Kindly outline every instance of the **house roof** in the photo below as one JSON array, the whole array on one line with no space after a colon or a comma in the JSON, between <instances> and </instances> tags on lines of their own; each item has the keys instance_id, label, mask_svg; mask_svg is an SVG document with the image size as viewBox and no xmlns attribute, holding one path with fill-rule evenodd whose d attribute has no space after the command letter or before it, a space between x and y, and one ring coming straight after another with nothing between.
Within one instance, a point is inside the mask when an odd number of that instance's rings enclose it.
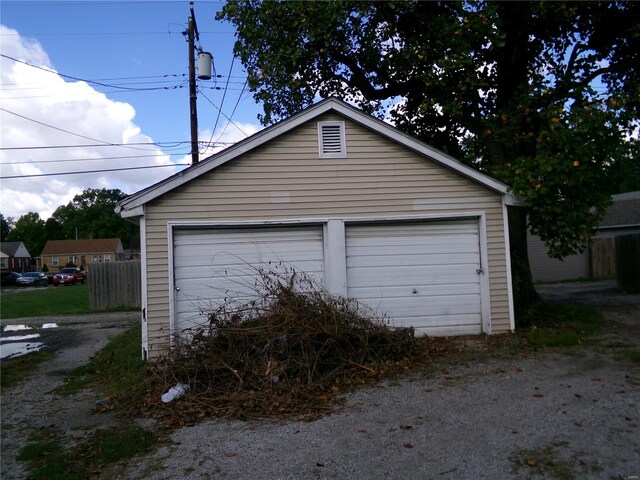
<instances>
[{"instance_id":1,"label":"house roof","mask_svg":"<svg viewBox=\"0 0 640 480\"><path fill-rule=\"evenodd\" d=\"M19 241L15 241L11 242L0 242L0 251L8 257L17 257L20 249L23 249L26 254L26 257L30 257L30 256L23 243Z\"/></svg>"},{"instance_id":2,"label":"house roof","mask_svg":"<svg viewBox=\"0 0 640 480\"><path fill-rule=\"evenodd\" d=\"M43 256L60 255L94 254L103 253L116 253L121 242L120 238L112 238L110 239L94 239L72 240L50 240L46 243L41 255Z\"/></svg>"},{"instance_id":3,"label":"house roof","mask_svg":"<svg viewBox=\"0 0 640 480\"><path fill-rule=\"evenodd\" d=\"M633 227L640 227L640 191L631 192L612 196L613 202L608 209L601 223L599 228L603 229L610 228Z\"/></svg>"},{"instance_id":4,"label":"house roof","mask_svg":"<svg viewBox=\"0 0 640 480\"><path fill-rule=\"evenodd\" d=\"M228 148L203 160L168 178L119 201L115 211L123 217L137 217L143 214L142 208L144 204L238 157L291 130L328 112L335 112L360 125L370 129L482 185L506 196L510 203L517 204L517 199L508 193L507 185L466 165L446 154L402 132L391 125L372 117L340 100L333 98L328 98L239 142Z\"/></svg>"}]
</instances>

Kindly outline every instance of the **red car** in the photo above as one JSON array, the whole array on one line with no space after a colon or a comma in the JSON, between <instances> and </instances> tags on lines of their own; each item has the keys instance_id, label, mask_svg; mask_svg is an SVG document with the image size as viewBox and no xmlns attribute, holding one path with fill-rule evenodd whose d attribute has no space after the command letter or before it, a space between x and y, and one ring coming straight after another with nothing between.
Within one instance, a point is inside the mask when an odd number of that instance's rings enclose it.
<instances>
[{"instance_id":1,"label":"red car","mask_svg":"<svg viewBox=\"0 0 640 480\"><path fill-rule=\"evenodd\" d=\"M62 268L58 273L54 275L53 279L53 283L56 287L61 284L66 285L73 285L79 283L84 284L86 280L86 274L78 268Z\"/></svg>"}]
</instances>

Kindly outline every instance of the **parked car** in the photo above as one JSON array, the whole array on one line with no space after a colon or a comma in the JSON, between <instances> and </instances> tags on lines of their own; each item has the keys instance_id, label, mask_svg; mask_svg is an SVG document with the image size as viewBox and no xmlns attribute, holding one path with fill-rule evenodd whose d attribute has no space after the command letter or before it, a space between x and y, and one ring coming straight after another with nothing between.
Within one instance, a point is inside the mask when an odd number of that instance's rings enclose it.
<instances>
[{"instance_id":1,"label":"parked car","mask_svg":"<svg viewBox=\"0 0 640 480\"><path fill-rule=\"evenodd\" d=\"M16 285L16 281L20 274L16 272L1 272L0 275L0 285L3 286L14 286Z\"/></svg>"},{"instance_id":2,"label":"parked car","mask_svg":"<svg viewBox=\"0 0 640 480\"><path fill-rule=\"evenodd\" d=\"M61 284L66 285L73 285L79 283L84 284L86 280L86 274L78 268L71 267L61 269L58 273L54 275L53 279L53 283L56 287Z\"/></svg>"},{"instance_id":3,"label":"parked car","mask_svg":"<svg viewBox=\"0 0 640 480\"><path fill-rule=\"evenodd\" d=\"M16 280L17 286L36 286L36 287L41 285L46 286L48 285L48 281L44 273L38 272L28 272L20 275Z\"/></svg>"}]
</instances>

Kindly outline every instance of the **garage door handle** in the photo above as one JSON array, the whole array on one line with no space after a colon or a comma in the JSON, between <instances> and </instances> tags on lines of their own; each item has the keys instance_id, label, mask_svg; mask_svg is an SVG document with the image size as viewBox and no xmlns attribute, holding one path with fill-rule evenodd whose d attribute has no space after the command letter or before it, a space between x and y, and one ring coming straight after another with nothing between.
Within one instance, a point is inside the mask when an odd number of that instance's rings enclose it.
<instances>
[{"instance_id":1,"label":"garage door handle","mask_svg":"<svg viewBox=\"0 0 640 480\"><path fill-rule=\"evenodd\" d=\"M176 291L180 291L180 287L178 286L176 286L174 287Z\"/></svg>"}]
</instances>

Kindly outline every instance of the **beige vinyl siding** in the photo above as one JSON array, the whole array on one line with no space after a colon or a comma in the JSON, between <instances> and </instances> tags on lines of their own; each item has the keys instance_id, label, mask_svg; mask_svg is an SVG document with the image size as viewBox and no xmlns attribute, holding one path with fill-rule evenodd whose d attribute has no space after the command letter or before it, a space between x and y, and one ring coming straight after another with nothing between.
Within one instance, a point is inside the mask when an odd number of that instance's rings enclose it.
<instances>
[{"instance_id":1,"label":"beige vinyl siding","mask_svg":"<svg viewBox=\"0 0 640 480\"><path fill-rule=\"evenodd\" d=\"M346 138L347 158L318 158L317 121L346 120L333 113L303 125L169 192L145 205L148 289L150 356L154 355L158 340L167 336L169 328L169 302L167 222L175 222L288 220L318 218L389 217L405 215L422 215L485 211L490 275L492 333L504 332L510 330L502 202L500 195L385 138L351 121L346 121Z\"/></svg>"}]
</instances>

